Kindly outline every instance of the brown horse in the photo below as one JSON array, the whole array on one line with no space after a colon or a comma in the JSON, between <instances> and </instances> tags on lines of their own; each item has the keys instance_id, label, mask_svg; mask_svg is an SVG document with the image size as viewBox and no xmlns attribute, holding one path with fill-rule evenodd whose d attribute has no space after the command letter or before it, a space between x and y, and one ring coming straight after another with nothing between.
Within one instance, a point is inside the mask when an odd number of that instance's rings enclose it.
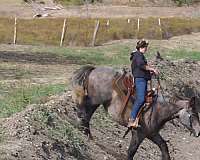
<instances>
[{"instance_id":1,"label":"brown horse","mask_svg":"<svg viewBox=\"0 0 200 160\"><path fill-rule=\"evenodd\" d=\"M126 126L130 115L131 109L132 104L134 100L129 100L126 108L122 115L121 109L123 102L121 96L113 87L113 81L123 73L110 67L102 67L84 66L75 72L72 78L73 94L73 98L77 104L78 110L78 116L80 120L82 126L85 133L91 136L89 124L91 118L96 109L102 104L115 121L119 122L122 125ZM139 146L145 138L149 139L159 147L162 153L162 160L169 160L170 157L167 145L165 141L159 133L160 130L166 122L175 118L175 117L179 117L180 121L194 134L194 136L198 137L200 133L200 124L198 114L195 107L195 98L189 99L191 100L185 99L176 98L169 102L166 102L161 95L158 94L156 100L152 103L151 107L147 108L142 114L139 123L141 127L137 129L132 131L132 136L130 144L128 151L128 160L132 160Z\"/></svg>"}]
</instances>

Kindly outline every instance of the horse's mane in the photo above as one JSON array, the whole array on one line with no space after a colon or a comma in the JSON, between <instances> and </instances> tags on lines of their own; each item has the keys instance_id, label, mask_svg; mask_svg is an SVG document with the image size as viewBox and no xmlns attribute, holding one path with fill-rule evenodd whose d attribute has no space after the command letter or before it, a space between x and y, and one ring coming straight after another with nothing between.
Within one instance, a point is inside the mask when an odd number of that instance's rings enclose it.
<instances>
[{"instance_id":1,"label":"horse's mane","mask_svg":"<svg viewBox=\"0 0 200 160\"><path fill-rule=\"evenodd\" d=\"M178 103L177 102L177 101L182 100L189 100L187 101L191 100L187 97L182 96L175 94L174 96L169 99L169 103L174 104Z\"/></svg>"},{"instance_id":2,"label":"horse's mane","mask_svg":"<svg viewBox=\"0 0 200 160\"><path fill-rule=\"evenodd\" d=\"M94 66L86 65L88 66L84 66L77 70L73 73L73 77L71 78L71 82L72 86L76 85L83 86L85 82L84 82L92 70L96 69L95 68Z\"/></svg>"}]
</instances>

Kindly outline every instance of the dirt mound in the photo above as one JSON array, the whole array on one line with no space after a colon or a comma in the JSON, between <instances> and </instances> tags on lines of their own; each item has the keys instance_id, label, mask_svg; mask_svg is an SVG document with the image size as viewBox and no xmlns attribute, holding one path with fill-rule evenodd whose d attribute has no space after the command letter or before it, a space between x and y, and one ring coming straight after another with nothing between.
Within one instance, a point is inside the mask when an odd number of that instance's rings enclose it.
<instances>
[{"instance_id":1,"label":"dirt mound","mask_svg":"<svg viewBox=\"0 0 200 160\"><path fill-rule=\"evenodd\" d=\"M199 112L200 110L200 83L199 79L200 75L200 62L190 60L186 60L171 62L167 60L159 60L155 65L160 69L161 73L160 78L162 82L162 87L166 97L169 97L175 94L182 96L184 96L190 98L194 96L198 97L197 98L197 106L199 106Z\"/></svg>"},{"instance_id":2,"label":"dirt mound","mask_svg":"<svg viewBox=\"0 0 200 160\"><path fill-rule=\"evenodd\" d=\"M91 122L92 133L94 137L94 141L88 141L87 137L80 132L77 128L76 119L76 105L72 102L70 90L64 93L50 97L50 101L44 104L36 104L28 106L26 110L16 114L11 117L0 121L1 126L0 133L0 159L17 159L21 160L42 159L77 160L75 159L81 160L85 159L90 160L122 160L126 159L127 151L130 139L130 134L124 140L122 137L126 128L123 127L112 121L110 116L100 107L95 114ZM162 61L153 62L162 70L162 86L166 97L171 95L173 93L177 93L186 96L192 96L193 94L200 97L199 79L200 73L200 63L192 61L172 62L164 60ZM184 127L175 127L169 122L162 131L161 133L168 142L170 153L173 159L193 160L197 160L199 156L200 139L196 139L190 136L188 132L185 132ZM150 141L146 141L141 145L134 159L143 159L156 160L160 159L160 153L157 147L153 145Z\"/></svg>"}]
</instances>

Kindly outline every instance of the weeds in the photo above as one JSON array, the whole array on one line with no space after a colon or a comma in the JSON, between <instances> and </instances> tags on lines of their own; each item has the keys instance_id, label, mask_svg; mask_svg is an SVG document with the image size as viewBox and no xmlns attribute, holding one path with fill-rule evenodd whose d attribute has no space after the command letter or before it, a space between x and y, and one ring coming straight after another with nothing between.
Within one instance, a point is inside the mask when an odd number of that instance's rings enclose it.
<instances>
[{"instance_id":1,"label":"weeds","mask_svg":"<svg viewBox=\"0 0 200 160\"><path fill-rule=\"evenodd\" d=\"M70 154L80 160L84 158L88 159L84 156L86 155L85 152L87 149L84 143L84 141L82 137L80 135L82 134L76 128L67 121L66 120L62 120L56 112L53 112L48 108L44 106L40 109L32 115L32 119L35 121L31 121L35 124L32 124L38 128L42 128L46 130L47 131L46 133L49 139L52 139L57 141L57 143L61 142L64 143L64 149L66 146L68 150L69 149ZM53 123L55 125L53 125L49 123Z\"/></svg>"},{"instance_id":2,"label":"weeds","mask_svg":"<svg viewBox=\"0 0 200 160\"><path fill-rule=\"evenodd\" d=\"M40 102L45 100L45 97L55 94L64 90L64 85L59 84L57 85L49 85L31 86L27 86L24 84L21 88L15 89L10 89L1 85L2 91L3 93L3 89L5 92L1 95L3 96L0 101L0 105L1 109L0 113L0 117L8 117L14 113L18 112L22 110L29 104L36 103L40 103Z\"/></svg>"}]
</instances>

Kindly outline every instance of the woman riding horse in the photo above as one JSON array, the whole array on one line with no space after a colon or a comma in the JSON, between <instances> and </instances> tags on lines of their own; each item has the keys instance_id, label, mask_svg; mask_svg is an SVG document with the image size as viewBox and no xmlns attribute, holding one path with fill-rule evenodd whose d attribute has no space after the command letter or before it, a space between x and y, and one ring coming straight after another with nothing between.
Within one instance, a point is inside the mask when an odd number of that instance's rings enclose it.
<instances>
[{"instance_id":1,"label":"woman riding horse","mask_svg":"<svg viewBox=\"0 0 200 160\"><path fill-rule=\"evenodd\" d=\"M131 53L131 55L130 59L132 62L131 66L132 72L134 79L135 86L136 90L136 98L132 107L131 118L129 119L128 128L130 127L137 128L138 122L137 124L136 118L138 114L138 113L144 104L145 102L145 97L147 92L147 88L148 80L152 79L151 78L151 72L155 73L156 75L158 74L158 70L149 66L146 59L144 55L145 54L147 50L148 44L145 40L141 40L143 41L138 41L136 47L137 50L136 51Z\"/></svg>"}]
</instances>

